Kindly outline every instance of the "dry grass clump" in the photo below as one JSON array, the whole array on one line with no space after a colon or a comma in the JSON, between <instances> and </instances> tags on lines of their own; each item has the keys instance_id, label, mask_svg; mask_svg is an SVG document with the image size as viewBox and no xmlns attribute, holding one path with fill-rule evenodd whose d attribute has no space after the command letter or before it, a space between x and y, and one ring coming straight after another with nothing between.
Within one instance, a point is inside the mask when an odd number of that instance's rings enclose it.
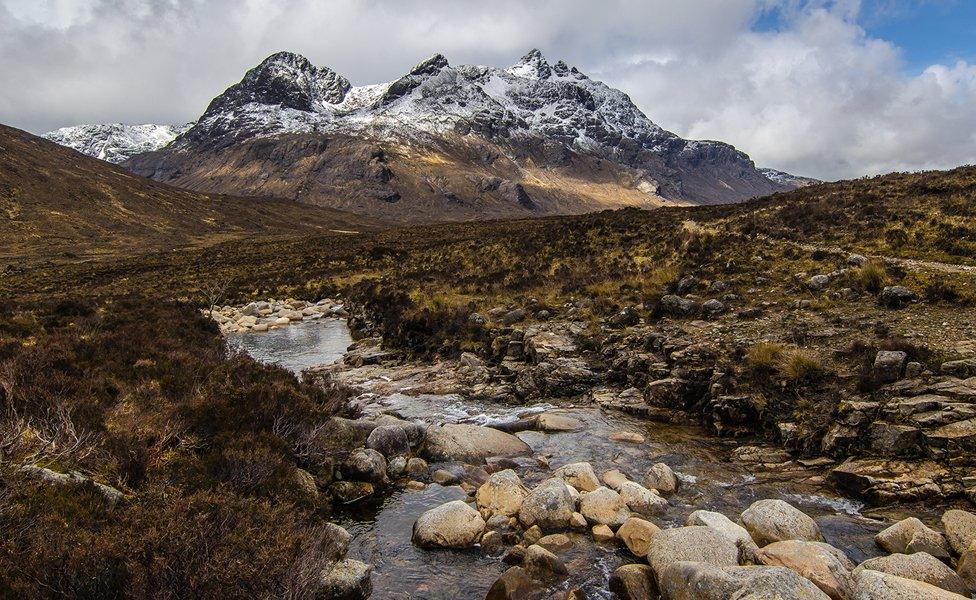
<instances>
[{"instance_id":1,"label":"dry grass clump","mask_svg":"<svg viewBox=\"0 0 976 600\"><path fill-rule=\"evenodd\" d=\"M826 373L826 368L822 360L807 351L800 349L794 349L785 353L779 367L779 373L786 381L795 385L813 384Z\"/></svg>"},{"instance_id":2,"label":"dry grass clump","mask_svg":"<svg viewBox=\"0 0 976 600\"><path fill-rule=\"evenodd\" d=\"M788 348L781 344L773 342L761 342L752 346L747 352L745 359L745 366L747 374L754 380L758 382L769 381L775 377L794 387L815 384L820 378L826 374L826 368L822 360L805 350L796 348Z\"/></svg>"},{"instance_id":3,"label":"dry grass clump","mask_svg":"<svg viewBox=\"0 0 976 600\"><path fill-rule=\"evenodd\" d=\"M887 271L884 264L878 261L869 261L853 271L853 283L860 289L873 293L879 293L887 284L889 279Z\"/></svg>"},{"instance_id":4,"label":"dry grass clump","mask_svg":"<svg viewBox=\"0 0 976 600\"><path fill-rule=\"evenodd\" d=\"M748 369L755 373L770 373L774 372L784 356L785 350L784 345L774 342L761 342L752 346L748 351L746 357L746 364Z\"/></svg>"}]
</instances>

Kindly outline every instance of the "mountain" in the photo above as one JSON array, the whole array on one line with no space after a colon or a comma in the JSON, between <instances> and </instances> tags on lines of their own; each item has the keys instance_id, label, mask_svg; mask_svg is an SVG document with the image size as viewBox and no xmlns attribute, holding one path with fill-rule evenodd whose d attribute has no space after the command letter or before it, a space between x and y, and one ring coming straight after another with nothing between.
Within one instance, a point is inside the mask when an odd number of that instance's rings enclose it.
<instances>
[{"instance_id":1,"label":"mountain","mask_svg":"<svg viewBox=\"0 0 976 600\"><path fill-rule=\"evenodd\" d=\"M766 178L745 154L722 142L685 140L653 123L622 93L559 61L552 65L535 49L509 69L464 65L452 67L442 55L434 55L394 82L356 87L332 69L316 66L300 55L284 52L270 56L215 99L191 128L162 149L132 157L123 164L133 172L194 190L283 197L401 221L429 221L576 213L627 206L650 207L668 204L705 204L733 202L794 187Z\"/></svg>"},{"instance_id":2,"label":"mountain","mask_svg":"<svg viewBox=\"0 0 976 600\"><path fill-rule=\"evenodd\" d=\"M190 128L192 123L181 125L167 125L151 124L129 125L117 124L89 124L62 128L43 134L44 138L96 158L115 163L120 163L137 154L154 151L167 145Z\"/></svg>"},{"instance_id":3,"label":"mountain","mask_svg":"<svg viewBox=\"0 0 976 600\"><path fill-rule=\"evenodd\" d=\"M794 189L818 184L823 182L819 180L812 178L800 176L770 168L758 168L761 173L773 182L792 187Z\"/></svg>"},{"instance_id":4,"label":"mountain","mask_svg":"<svg viewBox=\"0 0 976 600\"><path fill-rule=\"evenodd\" d=\"M288 200L244 198L198 193L142 178L120 167L82 154L20 130L0 125L0 260L19 264L25 261L115 255L153 251L170 251L185 246L202 245L245 236L370 228L372 224L359 217L334 210L308 206Z\"/></svg>"}]
</instances>

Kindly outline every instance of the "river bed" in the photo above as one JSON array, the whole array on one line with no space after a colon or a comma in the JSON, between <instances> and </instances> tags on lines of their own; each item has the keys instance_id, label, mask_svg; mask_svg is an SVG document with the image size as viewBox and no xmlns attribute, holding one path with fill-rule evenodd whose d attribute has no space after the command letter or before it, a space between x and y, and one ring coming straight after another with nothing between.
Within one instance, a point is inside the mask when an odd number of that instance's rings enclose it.
<instances>
[{"instance_id":1,"label":"river bed","mask_svg":"<svg viewBox=\"0 0 976 600\"><path fill-rule=\"evenodd\" d=\"M681 525L693 510L703 509L721 512L734 519L754 501L766 498L782 498L816 519L828 543L844 550L855 563L882 553L873 544L873 535L885 527L885 522L861 515L861 503L835 495L806 478L799 481L768 481L730 458L739 441L716 438L700 427L657 424L618 413L607 413L594 406L551 403L517 407L475 402L457 394L412 396L403 393L385 395L365 394L355 401L365 414L385 412L423 423L465 422L489 425L514 420L528 412L550 411L576 419L585 425L581 431L558 433L526 431L517 435L533 449L533 455L547 457L551 468L542 467L534 456L519 460L518 472L528 487L548 477L551 470L571 462L589 461L598 474L615 468L639 481L646 469L656 462L665 462L675 470L682 483L665 513L653 519L661 527ZM495 579L509 567L497 557L484 556L477 547L469 550L423 550L410 543L413 523L421 513L442 503L468 497L460 487L431 484L421 491L396 490L337 510L337 521L354 535L350 555L374 566L372 599L433 599L482 598ZM330 320L295 325L266 333L244 334L235 343L259 360L274 362L299 373L302 368L336 361L351 341L344 321ZM589 598L613 598L606 585L615 567L635 559L618 546L595 544L588 533L572 533L574 548L564 555L571 577L553 589L583 588ZM643 434L645 442L637 444L609 440L609 435L620 430ZM431 469L461 467L456 464L431 463ZM900 515L889 511L886 520Z\"/></svg>"}]
</instances>

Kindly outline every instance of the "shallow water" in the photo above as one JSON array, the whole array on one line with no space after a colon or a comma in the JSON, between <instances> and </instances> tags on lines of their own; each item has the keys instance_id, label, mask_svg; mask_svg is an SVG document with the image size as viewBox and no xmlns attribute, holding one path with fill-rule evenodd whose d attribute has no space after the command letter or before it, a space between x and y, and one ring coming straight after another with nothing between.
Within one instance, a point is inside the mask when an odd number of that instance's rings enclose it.
<instances>
[{"instance_id":1,"label":"shallow water","mask_svg":"<svg viewBox=\"0 0 976 600\"><path fill-rule=\"evenodd\" d=\"M388 413L423 423L463 422L489 425L511 421L527 413L548 410L580 420L586 427L581 431L565 433L523 432L517 435L532 447L534 456L547 456L552 469L571 462L589 461L598 474L616 467L638 482L649 465L664 461L678 473L683 485L669 500L670 506L664 514L652 518L660 527L683 525L691 511L702 509L721 512L735 520L754 500L781 497L816 519L828 543L844 550L855 563L880 554L872 538L885 524L859 515L862 504L799 482L767 482L728 458L739 442L715 438L699 427L656 424L587 406L541 404L516 407L471 401L459 395L363 395L356 402L364 414ZM420 514L447 501L468 498L462 488L432 484L422 491L397 490L337 511L336 519L354 535L350 555L374 565L372 599L440 599L483 598L494 580L509 567L498 558L483 556L479 549L430 551L417 548L410 542L413 523ZM295 371L339 358L349 342L348 330L340 320L291 326L265 334L242 335L241 346L260 360L274 361ZM613 598L607 590L608 577L618 565L635 560L624 549L593 543L588 534L571 534L575 547L562 556L571 571L568 580L555 585L554 589L582 588L589 598ZM550 469L542 468L534 458L519 459L519 474L529 487L549 476ZM641 433L647 440L639 445L610 441L609 434L623 430ZM434 463L431 468L460 468L458 464ZM911 513L927 521L935 517L915 511Z\"/></svg>"},{"instance_id":2,"label":"shallow water","mask_svg":"<svg viewBox=\"0 0 976 600\"><path fill-rule=\"evenodd\" d=\"M300 375L302 371L313 366L333 363L342 357L349 345L353 342L349 329L344 320L338 319L319 319L304 321L266 332L250 332L228 336L228 345L234 349L242 349L259 361L278 365Z\"/></svg>"}]
</instances>

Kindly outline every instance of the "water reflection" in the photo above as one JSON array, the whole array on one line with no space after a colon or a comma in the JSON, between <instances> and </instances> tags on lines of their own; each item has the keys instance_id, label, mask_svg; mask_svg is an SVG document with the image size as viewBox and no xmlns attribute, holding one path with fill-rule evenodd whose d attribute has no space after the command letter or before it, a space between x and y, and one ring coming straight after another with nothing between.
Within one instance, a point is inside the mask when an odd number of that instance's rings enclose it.
<instances>
[{"instance_id":1,"label":"water reflection","mask_svg":"<svg viewBox=\"0 0 976 600\"><path fill-rule=\"evenodd\" d=\"M258 361L278 365L300 375L302 371L313 366L332 363L341 358L353 340L345 320L337 319L323 319L293 324L267 332L250 332L228 336L228 345L233 349L242 349Z\"/></svg>"}]
</instances>

